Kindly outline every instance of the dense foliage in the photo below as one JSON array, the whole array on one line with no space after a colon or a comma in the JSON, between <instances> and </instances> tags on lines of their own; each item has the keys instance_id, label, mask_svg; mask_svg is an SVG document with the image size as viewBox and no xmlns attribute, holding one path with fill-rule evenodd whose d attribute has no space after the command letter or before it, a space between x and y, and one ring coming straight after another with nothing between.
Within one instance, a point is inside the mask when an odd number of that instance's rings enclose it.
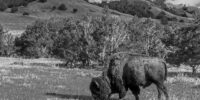
<instances>
[{"instance_id":1,"label":"dense foliage","mask_svg":"<svg viewBox=\"0 0 200 100\"><path fill-rule=\"evenodd\" d=\"M0 56L13 56L13 55L15 52L14 40L14 36L13 36L10 34L4 31L2 26L0 24Z\"/></svg>"},{"instance_id":2,"label":"dense foliage","mask_svg":"<svg viewBox=\"0 0 200 100\"><path fill-rule=\"evenodd\" d=\"M64 11L68 9L67 8L65 4L60 4L58 8L58 10Z\"/></svg>"},{"instance_id":3,"label":"dense foliage","mask_svg":"<svg viewBox=\"0 0 200 100\"><path fill-rule=\"evenodd\" d=\"M200 50L199 52L200 42L200 28L198 24L188 24L190 25L185 25L176 27L176 29L172 29L171 27L171 33L168 29L168 32L164 35L167 35L162 39L163 43L165 43L167 47L172 49L173 52L169 53L167 57L167 61L171 63L172 64L178 65L183 64L183 63L191 66L194 67L200 63L199 58ZM193 71L195 70L194 68Z\"/></svg>"},{"instance_id":4,"label":"dense foliage","mask_svg":"<svg viewBox=\"0 0 200 100\"><path fill-rule=\"evenodd\" d=\"M101 4L96 4L102 7L107 6L111 9L113 9L119 11L123 13L125 13L133 15L137 15L139 17L151 17L152 15L150 11L149 13L149 9L152 7L145 2L140 0L122 0L118 1L114 1L109 3L105 3L105 2Z\"/></svg>"},{"instance_id":5,"label":"dense foliage","mask_svg":"<svg viewBox=\"0 0 200 100\"><path fill-rule=\"evenodd\" d=\"M130 22L124 21L119 18L113 18L108 16L102 17L92 17L87 16L79 18L72 18L48 20L40 20L36 21L32 26L28 26L24 34L20 37L16 39L15 44L18 48L17 51L20 55L28 57L57 57L66 60L68 64L73 65L80 61L83 67L90 64L91 61L98 62L103 64L109 55L116 52L125 51L130 51L157 57L162 57L165 55L165 51L164 44L160 40L164 33L162 25L158 23L151 19L147 18L141 19L135 16Z\"/></svg>"},{"instance_id":6,"label":"dense foliage","mask_svg":"<svg viewBox=\"0 0 200 100\"><path fill-rule=\"evenodd\" d=\"M56 34L60 28L62 23L58 20L54 19L49 19L51 20L39 20L34 23L33 24L33 25L28 26L24 34L22 34L22 36L18 38L16 38L15 44L18 48L17 52L21 55L23 56L34 57L47 57L52 54L51 49L53 48L54 44L54 40L56 36Z\"/></svg>"}]
</instances>

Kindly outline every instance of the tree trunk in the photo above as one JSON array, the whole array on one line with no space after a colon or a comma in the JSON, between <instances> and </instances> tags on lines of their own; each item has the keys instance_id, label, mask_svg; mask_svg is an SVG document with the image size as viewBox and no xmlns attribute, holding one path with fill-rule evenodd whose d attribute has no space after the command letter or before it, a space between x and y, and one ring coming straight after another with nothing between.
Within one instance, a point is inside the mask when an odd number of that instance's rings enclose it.
<instances>
[{"instance_id":1,"label":"tree trunk","mask_svg":"<svg viewBox=\"0 0 200 100\"><path fill-rule=\"evenodd\" d=\"M197 72L197 69L196 65L191 65L192 69L192 74L195 76Z\"/></svg>"}]
</instances>

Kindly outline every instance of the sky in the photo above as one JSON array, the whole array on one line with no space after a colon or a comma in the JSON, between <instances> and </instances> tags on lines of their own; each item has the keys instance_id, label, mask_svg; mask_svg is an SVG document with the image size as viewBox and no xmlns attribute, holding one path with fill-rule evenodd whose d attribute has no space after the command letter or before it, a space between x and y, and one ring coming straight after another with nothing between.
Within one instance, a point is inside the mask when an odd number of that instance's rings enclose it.
<instances>
[{"instance_id":1,"label":"sky","mask_svg":"<svg viewBox=\"0 0 200 100\"><path fill-rule=\"evenodd\" d=\"M198 6L196 5L200 6L200 0L167 0L167 2L170 2L174 4L183 4L191 6Z\"/></svg>"}]
</instances>

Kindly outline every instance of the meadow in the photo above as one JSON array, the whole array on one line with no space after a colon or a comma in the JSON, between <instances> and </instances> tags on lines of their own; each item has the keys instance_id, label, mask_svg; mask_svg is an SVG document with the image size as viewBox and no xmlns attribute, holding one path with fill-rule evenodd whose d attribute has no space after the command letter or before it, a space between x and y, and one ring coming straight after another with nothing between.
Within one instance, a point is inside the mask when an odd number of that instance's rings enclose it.
<instances>
[{"instance_id":1,"label":"meadow","mask_svg":"<svg viewBox=\"0 0 200 100\"><path fill-rule=\"evenodd\" d=\"M49 0L45 2L38 2L38 0L29 3L25 6L19 6L17 12L12 12L12 8L6 8L5 11L0 12L0 96L0 100L92 100L91 94L89 90L89 85L92 77L96 77L100 75L102 66L95 66L91 69L89 61L93 62L100 65L104 64L110 54L120 51L132 51L139 54L145 54L152 57L167 58L166 62L177 65L184 63L192 66L199 65L200 43L199 27L200 21L196 16L198 10L183 6L182 8L169 8L162 2L154 3L147 0L140 1L136 3L136 7L128 0L120 2L123 5L113 4L113 10L106 6L101 7L85 2L88 0ZM182 65L179 67L168 67L168 77L165 83L171 100L199 100L200 96L200 69L196 68L197 72L196 76L192 75L192 68L188 66ZM157 100L157 90L154 84L141 90L140 100ZM134 100L133 94L129 91L123 100ZM80 63L85 66L77 68L70 68ZM117 100L118 95L113 95L111 100ZM68 60L71 65L63 66ZM64 9L59 9L60 5L64 5Z\"/></svg>"},{"instance_id":2,"label":"meadow","mask_svg":"<svg viewBox=\"0 0 200 100\"><path fill-rule=\"evenodd\" d=\"M91 69L63 68L58 66L64 62L59 60L51 58L47 59L47 58L32 59L12 58L0 57L0 87L1 85L0 94L0 100L92 100L92 98L89 89L89 84L92 77L96 77L102 74L100 70ZM197 73L197 77L191 77L191 71L190 67L184 66L179 67L181 68L168 68L168 77L166 83L165 83L168 89L170 97L170 100L198 100L200 97L200 80ZM141 88L141 92L140 96L141 100L157 100L157 90L154 84L149 87L144 89ZM125 100L134 100L134 98L130 91L129 91L124 99ZM115 99L119 96L113 94L112 98Z\"/></svg>"}]
</instances>

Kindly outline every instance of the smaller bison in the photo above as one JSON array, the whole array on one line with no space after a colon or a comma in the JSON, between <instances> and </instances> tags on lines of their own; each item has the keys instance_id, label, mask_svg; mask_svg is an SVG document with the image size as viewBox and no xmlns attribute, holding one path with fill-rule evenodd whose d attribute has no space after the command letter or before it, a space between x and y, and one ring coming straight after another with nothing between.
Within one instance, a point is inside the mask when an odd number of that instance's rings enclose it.
<instances>
[{"instance_id":1,"label":"smaller bison","mask_svg":"<svg viewBox=\"0 0 200 100\"><path fill-rule=\"evenodd\" d=\"M139 100L140 88L141 87L145 88L149 86L153 83L157 86L158 94L158 99L160 100L161 98L161 93L163 92L165 96L166 100L169 100L169 98L167 90L164 84L165 79L166 81L167 75L167 68L166 64L163 60L156 58L148 57L144 56L130 55L128 57L123 60L119 60L120 64L117 64L116 60L113 56L109 61L108 68L107 70L103 72L103 75L98 77L92 78L92 80L90 84L90 90L92 95L95 100L109 100L111 94L118 93L119 95L119 99L120 99L124 98L128 89L130 89L135 97L136 100Z\"/></svg>"}]
</instances>

